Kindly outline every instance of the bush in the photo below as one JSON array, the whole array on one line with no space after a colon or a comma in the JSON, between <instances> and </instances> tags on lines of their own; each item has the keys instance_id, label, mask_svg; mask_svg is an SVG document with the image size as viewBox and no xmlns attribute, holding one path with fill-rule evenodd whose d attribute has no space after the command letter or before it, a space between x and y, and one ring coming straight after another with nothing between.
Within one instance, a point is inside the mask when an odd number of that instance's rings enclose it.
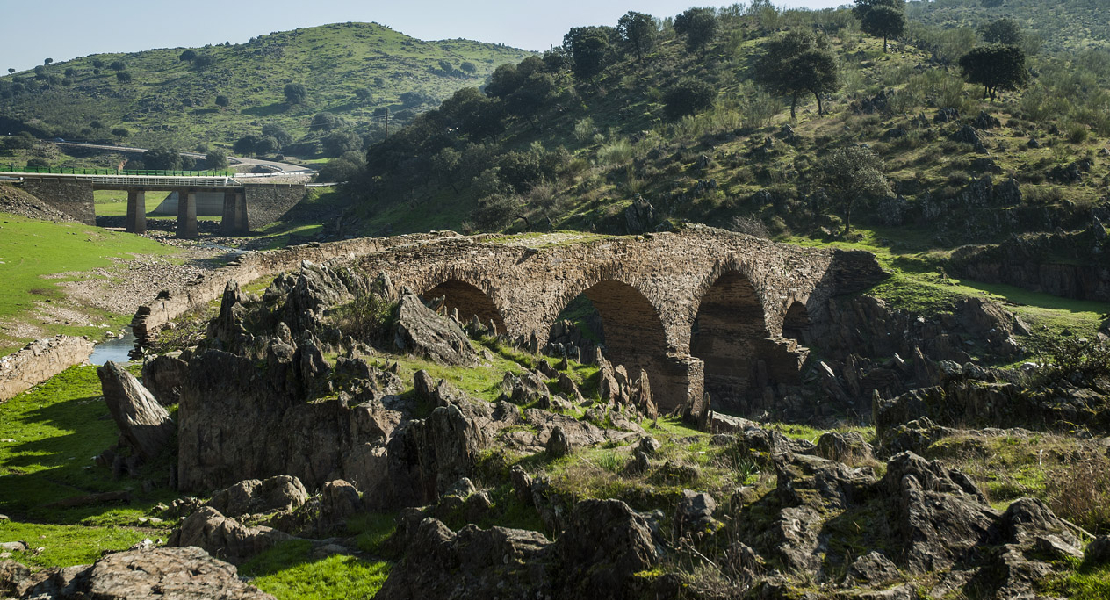
<instances>
[{"instance_id":1,"label":"bush","mask_svg":"<svg viewBox=\"0 0 1110 600\"><path fill-rule=\"evenodd\" d=\"M717 93L708 83L696 79L688 78L680 81L664 94L665 114L669 120L674 121L684 116L695 114L712 106Z\"/></svg>"},{"instance_id":2,"label":"bush","mask_svg":"<svg viewBox=\"0 0 1110 600\"><path fill-rule=\"evenodd\" d=\"M27 160L26 164L26 168L31 169L42 169L50 167L50 163L46 159L39 157L35 157Z\"/></svg>"},{"instance_id":3,"label":"bush","mask_svg":"<svg viewBox=\"0 0 1110 600\"><path fill-rule=\"evenodd\" d=\"M1087 140L1089 132L1087 126L1081 123L1073 123L1067 127L1066 136L1068 141L1073 144L1080 144Z\"/></svg>"},{"instance_id":4,"label":"bush","mask_svg":"<svg viewBox=\"0 0 1110 600\"><path fill-rule=\"evenodd\" d=\"M345 336L350 336L361 341L372 341L380 339L387 333L391 326L396 303L392 303L378 295L370 292L359 292L351 302L337 308L333 314L335 324Z\"/></svg>"},{"instance_id":5,"label":"bush","mask_svg":"<svg viewBox=\"0 0 1110 600\"><path fill-rule=\"evenodd\" d=\"M1046 477L1046 489L1050 507L1059 516L1070 520L1080 526L1096 534L1110 532L1110 459L1100 455L1095 455L1085 460L1078 461L1054 476Z\"/></svg>"}]
</instances>

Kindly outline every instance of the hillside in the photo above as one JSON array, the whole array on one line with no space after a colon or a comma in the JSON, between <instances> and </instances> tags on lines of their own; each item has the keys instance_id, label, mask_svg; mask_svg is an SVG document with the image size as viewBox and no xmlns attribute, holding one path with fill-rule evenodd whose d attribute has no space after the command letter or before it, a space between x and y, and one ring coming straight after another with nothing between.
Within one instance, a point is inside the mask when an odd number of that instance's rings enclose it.
<instances>
[{"instance_id":1,"label":"hillside","mask_svg":"<svg viewBox=\"0 0 1110 600\"><path fill-rule=\"evenodd\" d=\"M911 20L930 26L937 26L949 29L964 27L976 28L981 22L1005 17L1013 19L1038 38L1045 52L1076 52L1093 48L1105 49L1110 40L1110 22L1105 18L1106 4L1098 0L1072 0L1048 3L1031 0L942 0L933 2L913 1L907 3L907 15Z\"/></svg>"},{"instance_id":2,"label":"hillside","mask_svg":"<svg viewBox=\"0 0 1110 600\"><path fill-rule=\"evenodd\" d=\"M962 275L1101 302L1110 299L1107 283L1094 275L1087 291L1041 281L1035 265L1045 261L1094 269L1106 263L1099 246L1110 211L1106 194L1110 128L1110 54L1104 45L1081 54L1046 52L1028 57L1029 85L989 100L981 86L968 83L944 55L960 57L980 42L974 38L950 40L947 30L911 20L884 54L882 39L862 33L850 10L782 11L758 2L756 7L726 9L716 13L717 33L704 47L691 50L687 34L676 33L671 20L661 21L654 46L640 60L614 32L596 76L576 76L569 52L553 52L497 71L484 93L467 89L368 152L369 165L351 193L357 195L365 233L453 228L468 231L550 227L618 233L674 228L693 221L781 239L861 242L919 270L954 269ZM757 84L757 62L772 42L788 31L819 31L813 44L828 48L836 65L837 87L822 96L821 113L811 93L798 94L797 118L790 119L789 98ZM889 191L853 202L826 187L825 160L842 149L861 146L876 156ZM1010 240L1012 246L994 253L963 248L957 262L945 262L955 249L968 244L996 244ZM700 87L707 96L694 109L680 104ZM849 206L854 231L845 237ZM1066 272L1061 279L1087 276Z\"/></svg>"},{"instance_id":3,"label":"hillside","mask_svg":"<svg viewBox=\"0 0 1110 600\"><path fill-rule=\"evenodd\" d=\"M141 147L172 147L187 149L211 143L230 145L246 134L260 134L263 124L282 126L295 143L311 142L308 146L293 147L291 154L312 155L315 143L327 129L341 127L364 136L377 126L410 118L411 113L435 104L461 87L477 85L499 64L519 61L529 53L506 47L463 40L421 41L374 23L344 23L261 35L244 44L153 50L127 54L98 54L0 78L0 120L8 130L29 129L40 136L118 141ZM305 102L290 106L284 92L286 84L304 85ZM345 120L312 127L314 114L332 114Z\"/></svg>"}]
</instances>

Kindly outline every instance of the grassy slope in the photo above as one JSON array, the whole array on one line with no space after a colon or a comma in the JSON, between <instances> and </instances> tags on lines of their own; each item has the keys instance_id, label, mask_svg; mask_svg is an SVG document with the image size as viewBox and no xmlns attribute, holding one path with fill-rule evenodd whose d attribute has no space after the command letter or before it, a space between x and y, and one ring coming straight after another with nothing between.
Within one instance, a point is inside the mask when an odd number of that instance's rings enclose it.
<instances>
[{"instance_id":1,"label":"grassy slope","mask_svg":"<svg viewBox=\"0 0 1110 600\"><path fill-rule=\"evenodd\" d=\"M94 55L48 66L45 74L63 78L66 70L74 69L70 85L35 81L31 72L0 78L0 82L20 80L36 89L3 101L0 114L30 123L67 138L84 137L80 132L96 120L104 126L91 132L93 138L111 138L109 130L123 126L134 133L122 141L142 147L168 146L189 149L200 143L229 143L250 132L258 133L263 123L280 123L297 139L308 133L312 114L329 111L355 122L355 131L366 131L374 108L387 107L394 111L401 109L399 94L420 91L441 100L459 88L480 83L499 63L520 61L528 52L506 47L463 40L421 41L376 24L344 23L257 36L252 43L198 48L197 53L215 60L209 67L197 68L178 59L184 49L150 50L136 53ZM309 94L305 106L286 107L283 88L289 82L304 84ZM121 60L132 77L131 83L121 84L107 65ZM374 96L370 104L357 101L354 90L367 86ZM434 73L442 59L451 63L457 75L447 76ZM463 62L472 62L478 69L470 76L457 71ZM228 96L230 105L222 109L214 104L219 94ZM102 60L105 66L96 73L92 62Z\"/></svg>"},{"instance_id":2,"label":"grassy slope","mask_svg":"<svg viewBox=\"0 0 1110 600\"><path fill-rule=\"evenodd\" d=\"M172 254L175 250L147 238L76 223L57 223L38 221L8 214L0 214L0 262L0 277L5 282L0 288L0 321L10 324L25 322L41 325L35 319L36 303L48 302L58 303L64 299L64 293L56 284L62 281L99 277L93 270L112 267L114 258L130 258L136 254ZM98 324L123 322L123 316L110 314L87 307L88 321L68 324L41 324L50 334L92 335L99 331ZM0 341L0 355L17 349L30 339L13 337L7 327ZM45 279L44 275L63 274Z\"/></svg>"}]
</instances>

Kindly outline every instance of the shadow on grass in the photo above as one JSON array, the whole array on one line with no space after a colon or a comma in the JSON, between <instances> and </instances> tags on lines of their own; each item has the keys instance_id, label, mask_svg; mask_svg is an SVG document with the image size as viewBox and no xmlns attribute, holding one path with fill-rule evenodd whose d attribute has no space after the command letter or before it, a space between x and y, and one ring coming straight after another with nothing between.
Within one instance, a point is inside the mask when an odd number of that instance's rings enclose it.
<instances>
[{"instance_id":1,"label":"shadow on grass","mask_svg":"<svg viewBox=\"0 0 1110 600\"><path fill-rule=\"evenodd\" d=\"M287 104L283 103L274 103L267 105L242 109L241 113L245 115L260 116L270 116L285 113L289 108Z\"/></svg>"}]
</instances>

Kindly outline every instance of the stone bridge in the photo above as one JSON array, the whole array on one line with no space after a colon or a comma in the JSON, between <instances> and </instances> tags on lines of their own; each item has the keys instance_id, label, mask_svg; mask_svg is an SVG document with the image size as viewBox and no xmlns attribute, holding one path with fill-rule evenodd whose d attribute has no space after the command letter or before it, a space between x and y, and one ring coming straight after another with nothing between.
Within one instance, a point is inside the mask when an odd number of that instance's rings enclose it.
<instances>
[{"instance_id":1,"label":"stone bridge","mask_svg":"<svg viewBox=\"0 0 1110 600\"><path fill-rule=\"evenodd\" d=\"M485 242L481 238L451 237L399 245L355 258L351 264L369 277L385 272L399 289L408 288L426 299L444 297L447 309L466 321L475 316L512 338L537 338L543 346L562 310L579 295L586 295L602 318L606 358L635 374L645 369L657 402L666 410L709 391L715 405L743 409L751 398L771 398L786 386L798 385L811 313L820 312L832 296L860 291L885 277L872 254L800 247L705 227L694 227L680 232L584 241L565 234L548 234L549 245L518 245L536 241L523 238Z\"/></svg>"},{"instance_id":2,"label":"stone bridge","mask_svg":"<svg viewBox=\"0 0 1110 600\"><path fill-rule=\"evenodd\" d=\"M178 192L177 236L183 238L198 238L197 210L197 193L223 193L224 199L221 227L225 235L241 235L277 220L304 197L305 184L275 184L247 183L228 177L104 175L12 173L10 175L21 179L24 190L50 205L88 224L95 225L96 219L93 191L98 190L123 190L128 192L126 231L140 234L146 232L146 212L145 195L147 191Z\"/></svg>"}]
</instances>

